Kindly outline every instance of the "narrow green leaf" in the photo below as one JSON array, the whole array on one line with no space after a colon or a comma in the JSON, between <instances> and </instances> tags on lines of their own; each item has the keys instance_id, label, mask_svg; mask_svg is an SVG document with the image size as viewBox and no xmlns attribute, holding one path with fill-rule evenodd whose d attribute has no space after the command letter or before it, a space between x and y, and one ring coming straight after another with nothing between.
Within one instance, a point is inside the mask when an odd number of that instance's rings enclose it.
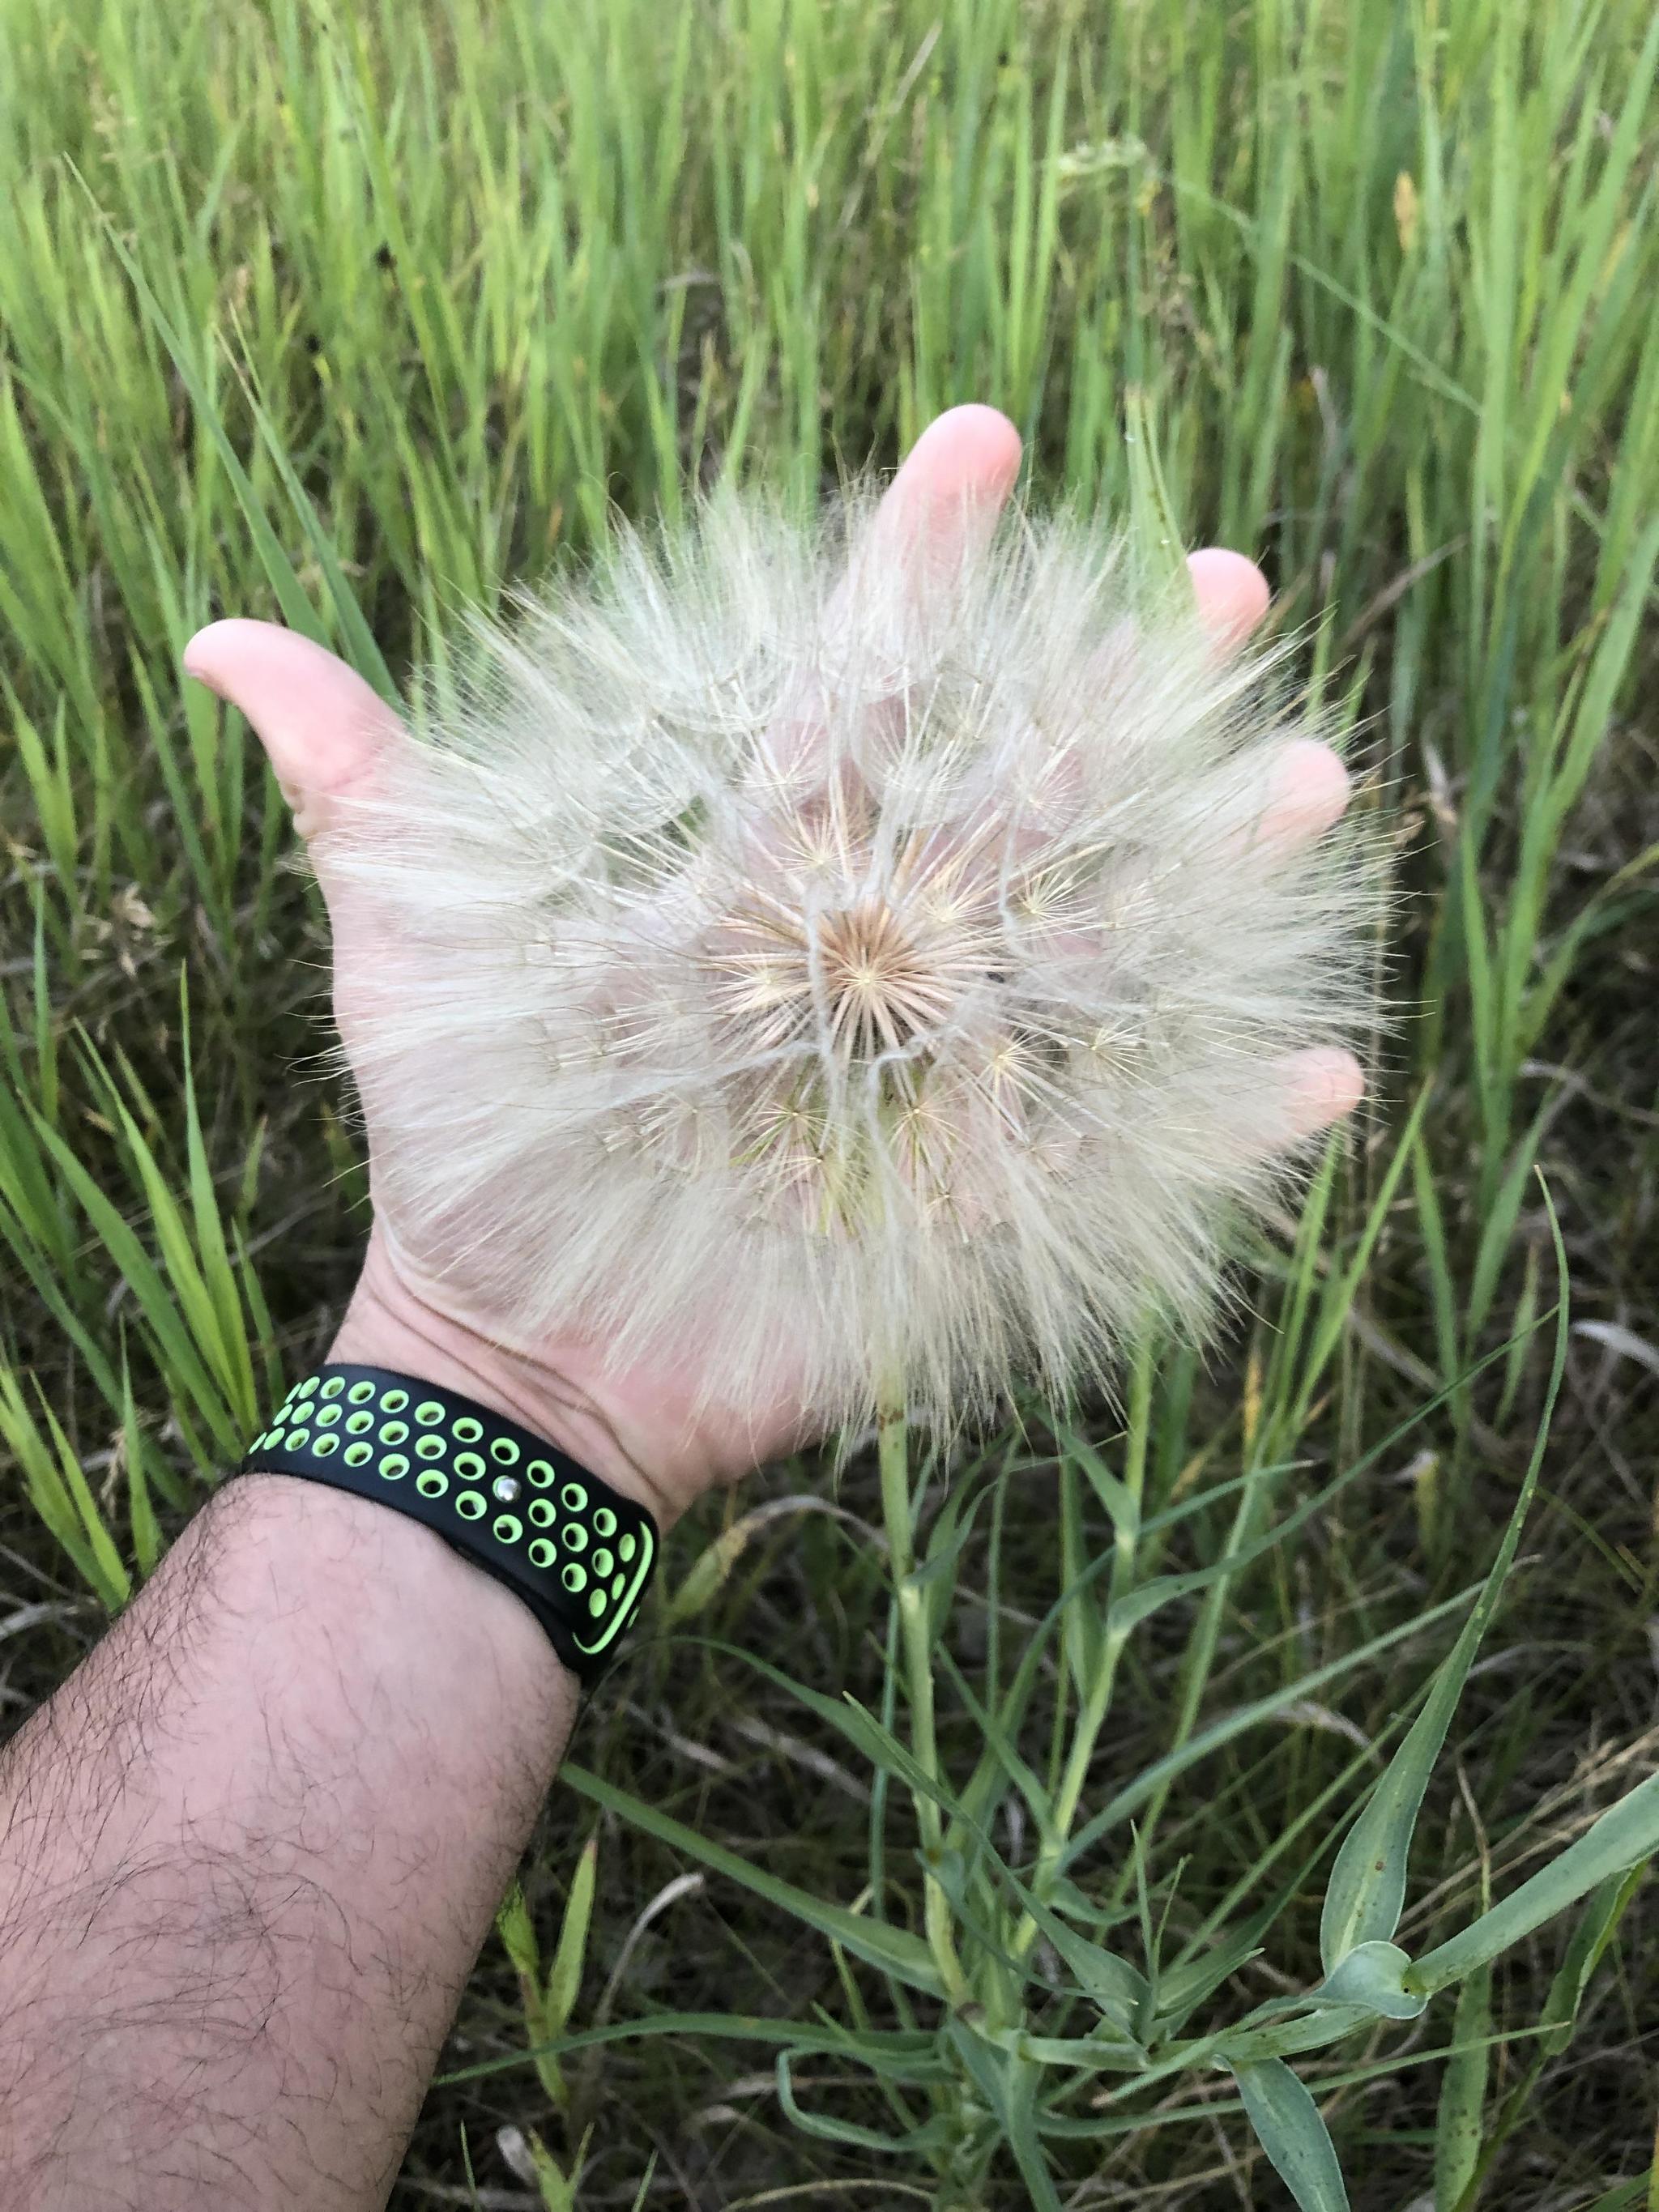
<instances>
[{"instance_id":1,"label":"narrow green leaf","mask_svg":"<svg viewBox=\"0 0 1659 2212\"><path fill-rule=\"evenodd\" d=\"M1036 2212L1064 2212L1035 2124L1035 2103L1041 2070L987 2041L967 2022L957 2017L948 2023L946 2033L976 2087L999 2121L1004 2138L1018 2165L1030 2202Z\"/></svg>"},{"instance_id":2,"label":"narrow green leaf","mask_svg":"<svg viewBox=\"0 0 1659 2212\"><path fill-rule=\"evenodd\" d=\"M235 1413L250 1433L258 1425L259 1408L248 1333L200 1120L191 1048L189 1006L184 970L180 972L180 999L182 1082L185 1114L188 1170L195 1248L211 1306L222 1364L220 1379Z\"/></svg>"},{"instance_id":3,"label":"narrow green leaf","mask_svg":"<svg viewBox=\"0 0 1659 2212\"><path fill-rule=\"evenodd\" d=\"M1069 1459L1083 1469L1117 1533L1132 1540L1139 1534L1140 1516L1139 1504L1127 1486L1109 1471L1100 1451L1085 1438L1067 1425L1057 1425L1056 1432Z\"/></svg>"},{"instance_id":4,"label":"narrow green leaf","mask_svg":"<svg viewBox=\"0 0 1659 2212\"><path fill-rule=\"evenodd\" d=\"M346 658L388 703L397 708L402 704L389 668L343 568L337 548L321 523L269 410L250 349L244 344L244 362L234 364L246 391L255 424L276 467L333 605Z\"/></svg>"},{"instance_id":5,"label":"narrow green leaf","mask_svg":"<svg viewBox=\"0 0 1659 2212\"><path fill-rule=\"evenodd\" d=\"M1347 2212L1349 2201L1334 2147L1313 2097L1297 2076L1281 2060L1271 2059L1232 2068L1250 2124L1268 2159L1303 2212Z\"/></svg>"},{"instance_id":6,"label":"narrow green leaf","mask_svg":"<svg viewBox=\"0 0 1659 2212\"><path fill-rule=\"evenodd\" d=\"M579 1856L568 1893L554 1959L548 1974L545 1994L545 2021L551 2033L562 2033L575 2006L584 1963L596 1885L598 1833L588 1838Z\"/></svg>"},{"instance_id":7,"label":"narrow green leaf","mask_svg":"<svg viewBox=\"0 0 1659 2212\"><path fill-rule=\"evenodd\" d=\"M1483 2118L1491 2053L1490 1967L1480 1967L1470 1973L1459 1990L1454 2017L1454 2047L1446 2063L1437 2107L1434 2159L1434 2212L1459 2212L1480 2160L1483 2141Z\"/></svg>"},{"instance_id":8,"label":"narrow green leaf","mask_svg":"<svg viewBox=\"0 0 1659 2212\"><path fill-rule=\"evenodd\" d=\"M823 2140L884 2155L926 2156L949 2146L951 2125L948 2115L939 2114L907 2132L891 2136L854 2122L809 2112L800 2106L794 2094L792 2063L796 2054L787 2047L777 2053L775 2069L780 2104L787 2117L805 2133Z\"/></svg>"},{"instance_id":9,"label":"narrow green leaf","mask_svg":"<svg viewBox=\"0 0 1659 2212\"><path fill-rule=\"evenodd\" d=\"M1193 603L1190 580L1185 562L1182 533L1158 452L1158 428L1155 405L1144 388L1136 386L1125 392L1123 438L1127 464L1128 507L1135 552L1147 581L1155 587L1172 592L1181 592L1188 605Z\"/></svg>"},{"instance_id":10,"label":"narrow green leaf","mask_svg":"<svg viewBox=\"0 0 1659 2212\"><path fill-rule=\"evenodd\" d=\"M129 1493L129 1514L135 1559L141 1578L149 1577L160 1557L162 1546L161 1535L150 1497L145 1467L145 1443L137 1417L123 1334L122 1349L122 1433Z\"/></svg>"},{"instance_id":11,"label":"narrow green leaf","mask_svg":"<svg viewBox=\"0 0 1659 2212\"><path fill-rule=\"evenodd\" d=\"M1410 1986L1430 1996L1504 1953L1609 1876L1625 1873L1659 1851L1659 1775L1654 1775L1605 1812L1586 1832L1551 1863L1459 1935L1415 1961L1407 1978Z\"/></svg>"},{"instance_id":12,"label":"narrow green leaf","mask_svg":"<svg viewBox=\"0 0 1659 2212\"><path fill-rule=\"evenodd\" d=\"M949 2080L957 2070L948 2054L941 2055L938 2036L915 2031L850 2031L823 2021L811 2022L714 2013L670 2013L643 2015L556 2039L545 2053L520 2050L436 2076L434 2086L440 2087L479 2080L530 2063L540 2055L563 2057L620 2042L678 2037L750 2043L840 2057L861 2066L879 2078L912 2086L934 2086Z\"/></svg>"},{"instance_id":13,"label":"narrow green leaf","mask_svg":"<svg viewBox=\"0 0 1659 2212\"><path fill-rule=\"evenodd\" d=\"M62 1139L37 1117L40 1135L129 1285L162 1352L169 1376L188 1392L227 1455L234 1456L246 1437L216 1388L161 1274L143 1248L139 1239Z\"/></svg>"},{"instance_id":14,"label":"narrow green leaf","mask_svg":"<svg viewBox=\"0 0 1659 2212\"><path fill-rule=\"evenodd\" d=\"M139 264L112 222L99 207L90 187L72 162L69 165L98 216L106 242L124 268L147 319L164 343L195 409L198 420L216 447L286 624L320 644L326 641L313 610L266 516L258 497L222 424L216 404L202 378L198 362L163 311Z\"/></svg>"},{"instance_id":15,"label":"narrow green leaf","mask_svg":"<svg viewBox=\"0 0 1659 2212\"><path fill-rule=\"evenodd\" d=\"M516 1974L534 1984L539 1980L540 1970L539 1949L521 1884L515 1879L495 1916L495 1929Z\"/></svg>"},{"instance_id":16,"label":"narrow green leaf","mask_svg":"<svg viewBox=\"0 0 1659 2212\"><path fill-rule=\"evenodd\" d=\"M110 1595L101 1588L100 1564L87 1540L76 1507L53 1452L28 1407L17 1376L9 1367L0 1365L0 1438L21 1469L30 1504L70 1560L84 1583L113 1610Z\"/></svg>"},{"instance_id":17,"label":"narrow green leaf","mask_svg":"<svg viewBox=\"0 0 1659 2212\"><path fill-rule=\"evenodd\" d=\"M739 1516L706 1546L665 1603L664 1624L674 1627L705 1610L724 1587L748 1545L763 1531L781 1520L805 1512L823 1512L841 1518L840 1510L828 1502L811 1496L769 1499Z\"/></svg>"},{"instance_id":18,"label":"narrow green leaf","mask_svg":"<svg viewBox=\"0 0 1659 2212\"><path fill-rule=\"evenodd\" d=\"M1411 1962L1407 1954L1392 1942L1376 1941L1362 1943L1346 1954L1333 1972L1327 1977L1315 1994L1320 2002L1332 2005L1359 2003L1378 2016L1398 2021L1417 2019L1426 2008L1426 1998L1407 1987L1404 1978Z\"/></svg>"},{"instance_id":19,"label":"narrow green leaf","mask_svg":"<svg viewBox=\"0 0 1659 2212\"><path fill-rule=\"evenodd\" d=\"M913 1935L815 1897L757 1866L580 1766L568 1764L562 1771L561 1780L580 1795L695 1861L732 1880L874 1966L914 1988L934 1997L943 1995L938 1974L926 1943Z\"/></svg>"},{"instance_id":20,"label":"narrow green leaf","mask_svg":"<svg viewBox=\"0 0 1659 2212\"><path fill-rule=\"evenodd\" d=\"M1569 1339L1568 1277L1565 1250L1547 1187L1544 1193L1556 1252L1559 1297L1554 1358L1529 1462L1494 1562L1473 1611L1452 1651L1437 1671L1431 1694L1371 1797L1344 1839L1332 1871L1322 1914L1321 1949L1328 1975L1359 1944L1393 1938L1403 1906L1411 1847L1425 1795L1471 1666L1503 1592L1537 1484L1565 1364Z\"/></svg>"},{"instance_id":21,"label":"narrow green leaf","mask_svg":"<svg viewBox=\"0 0 1659 2212\"><path fill-rule=\"evenodd\" d=\"M1073 1837L1060 1863L1068 1867L1114 1827L1129 1819L1170 1781L1241 1734L1271 1719L1407 1638L1419 1635L1467 1605L1476 1591L1473 1585L1414 1619L1381 1633L1348 1654L1298 1677L1276 1691L1224 1715L1128 1782Z\"/></svg>"},{"instance_id":22,"label":"narrow green leaf","mask_svg":"<svg viewBox=\"0 0 1659 2212\"><path fill-rule=\"evenodd\" d=\"M1558 2056L1570 2045L1587 1990L1646 1871L1643 1865L1620 1875L1611 1876L1591 1894L1554 1977L1541 2015L1542 2030L1537 2046L1540 2061Z\"/></svg>"},{"instance_id":23,"label":"narrow green leaf","mask_svg":"<svg viewBox=\"0 0 1659 2212\"><path fill-rule=\"evenodd\" d=\"M834 1699L802 1684L753 1652L708 1638L706 1647L747 1665L835 1730L863 1755L878 1772L893 1776L939 1806L949 1815L959 1809L940 1780L928 1774L908 1747L849 1693Z\"/></svg>"},{"instance_id":24,"label":"narrow green leaf","mask_svg":"<svg viewBox=\"0 0 1659 2212\"><path fill-rule=\"evenodd\" d=\"M1361 1282L1393 1206L1395 1191L1412 1156L1429 1099L1430 1089L1426 1084L1419 1092L1379 1182L1354 1247L1340 1271L1334 1269L1320 1301L1310 1349L1304 1365L1289 1429L1292 1437L1301 1434L1325 1370L1346 1325Z\"/></svg>"},{"instance_id":25,"label":"narrow green leaf","mask_svg":"<svg viewBox=\"0 0 1659 2212\"><path fill-rule=\"evenodd\" d=\"M1146 1978L1134 1967L1071 1929L1008 1869L1002 1868L1002 1877L1074 1976L1080 1989L1115 2026L1131 2036L1142 2010L1149 2006L1152 1993Z\"/></svg>"},{"instance_id":26,"label":"narrow green leaf","mask_svg":"<svg viewBox=\"0 0 1659 2212\"><path fill-rule=\"evenodd\" d=\"M126 1602L131 1593L131 1576L104 1522L79 1459L55 1413L40 1393L37 1377L37 1395L40 1395L40 1408L56 1453L64 1492L72 1504L91 1565L90 1580L95 1593L108 1610L113 1613Z\"/></svg>"}]
</instances>

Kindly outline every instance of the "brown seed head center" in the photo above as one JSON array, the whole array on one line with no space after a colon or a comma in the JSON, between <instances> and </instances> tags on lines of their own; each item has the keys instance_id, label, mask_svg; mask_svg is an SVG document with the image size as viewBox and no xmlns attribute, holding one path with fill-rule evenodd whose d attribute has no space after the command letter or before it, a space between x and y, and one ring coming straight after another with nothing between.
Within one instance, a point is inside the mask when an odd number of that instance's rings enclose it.
<instances>
[{"instance_id":1,"label":"brown seed head center","mask_svg":"<svg viewBox=\"0 0 1659 2212\"><path fill-rule=\"evenodd\" d=\"M846 909L820 917L816 925L816 945L833 1046L843 1056L860 1057L903 1048L945 1017L951 997L937 962L915 944L890 905L880 898L868 898Z\"/></svg>"}]
</instances>

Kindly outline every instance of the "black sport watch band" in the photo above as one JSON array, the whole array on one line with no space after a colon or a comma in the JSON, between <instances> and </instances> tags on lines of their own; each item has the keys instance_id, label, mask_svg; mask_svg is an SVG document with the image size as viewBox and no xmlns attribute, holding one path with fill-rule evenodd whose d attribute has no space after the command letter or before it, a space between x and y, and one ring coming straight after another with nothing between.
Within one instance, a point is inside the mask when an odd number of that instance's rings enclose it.
<instances>
[{"instance_id":1,"label":"black sport watch band","mask_svg":"<svg viewBox=\"0 0 1659 2212\"><path fill-rule=\"evenodd\" d=\"M365 1365L325 1365L297 1383L241 1462L241 1472L281 1472L379 1500L422 1522L524 1599L539 1620L563 1662L589 1682L604 1672L635 1616L657 1559L659 1533L652 1515L532 1432L475 1401L416 1378Z\"/></svg>"}]
</instances>

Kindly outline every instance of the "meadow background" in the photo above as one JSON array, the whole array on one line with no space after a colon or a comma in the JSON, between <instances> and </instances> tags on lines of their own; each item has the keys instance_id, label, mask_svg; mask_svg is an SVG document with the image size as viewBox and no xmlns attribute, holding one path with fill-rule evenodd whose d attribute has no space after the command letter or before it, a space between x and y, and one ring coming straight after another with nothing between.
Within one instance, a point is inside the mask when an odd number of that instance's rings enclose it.
<instances>
[{"instance_id":1,"label":"meadow background","mask_svg":"<svg viewBox=\"0 0 1659 2212\"><path fill-rule=\"evenodd\" d=\"M985 399L1022 427L1034 483L1255 554L1394 844L1400 896L1378 961L1396 1016L1373 1048L1373 1108L1260 1253L1230 1334L1206 1358L1143 1346L1120 1413L1055 1436L1034 1413L950 1468L918 1462L913 1517L930 1690L905 1672L873 1457L772 1468L680 1529L641 1650L586 1716L501 1935L478 1966L395 2204L559 2205L586 2132L582 2205L1273 2206L1288 2202L1204 2035L1319 1980L1319 1919L1340 1838L1463 1621L1532 1467L1531 1511L1413 1830L1401 1944L1419 1958L1559 1856L1655 1764L1659 1487L1654 573L1659 546L1656 27L1620 0L402 0L345 9L319 0L8 0L0 28L0 1728L51 1691L290 1378L324 1350L365 1232L365 1190L345 1102L315 1069L327 944L279 796L243 726L178 674L185 637L221 612L288 619L392 689L437 652L453 617L715 473L760 471L811 498L842 462L891 461L940 406ZM1411 2018L1377 2012L1297 2059L1360 2208L1653 2206L1659 1902L1638 1879L1602 1882ZM992 2017L1012 2004L1055 2052L940 2031L915 1933L941 1899ZM1200 2050L1144 2085L1095 2067L1088 2023L1109 2014L1097 1942L1150 1976L1125 2002ZM1006 1868L1030 1870L1056 1836L1076 1852L1011 1982ZM1324 2155L1298 2106L1279 2138ZM1546 1187L1571 1289L1563 1323ZM1308 2166L1298 2201L1342 2202Z\"/></svg>"}]
</instances>

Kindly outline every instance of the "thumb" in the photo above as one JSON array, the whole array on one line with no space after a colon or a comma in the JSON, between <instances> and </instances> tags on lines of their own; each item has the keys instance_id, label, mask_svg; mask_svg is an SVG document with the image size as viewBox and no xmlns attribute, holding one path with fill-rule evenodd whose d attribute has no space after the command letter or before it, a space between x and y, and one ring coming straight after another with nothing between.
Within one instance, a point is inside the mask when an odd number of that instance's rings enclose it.
<instances>
[{"instance_id":1,"label":"thumb","mask_svg":"<svg viewBox=\"0 0 1659 2212\"><path fill-rule=\"evenodd\" d=\"M214 622L191 638L182 654L184 670L244 714L263 744L301 835L309 842L329 826L336 798L368 788L382 751L404 736L398 717L361 676L325 648L297 633L265 622L236 618Z\"/></svg>"}]
</instances>

